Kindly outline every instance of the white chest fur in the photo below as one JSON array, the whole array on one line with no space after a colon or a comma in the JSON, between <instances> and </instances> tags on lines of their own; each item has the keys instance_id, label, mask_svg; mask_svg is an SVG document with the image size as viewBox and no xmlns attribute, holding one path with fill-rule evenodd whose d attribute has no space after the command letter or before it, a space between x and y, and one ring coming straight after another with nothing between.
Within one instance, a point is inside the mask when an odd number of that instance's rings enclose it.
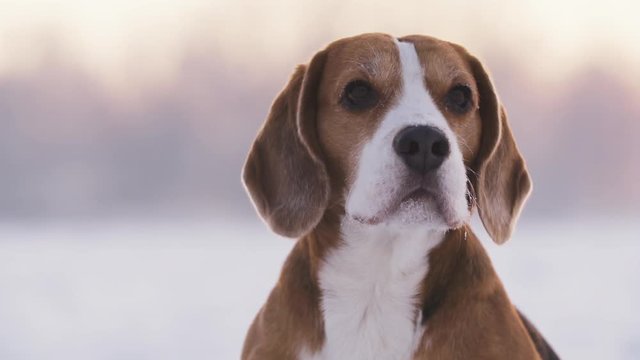
<instances>
[{"instance_id":1,"label":"white chest fur","mask_svg":"<svg viewBox=\"0 0 640 360\"><path fill-rule=\"evenodd\" d=\"M304 354L300 358L322 359L410 359L423 330L419 322L419 312L416 296L428 269L428 251L444 238L443 232L412 227L410 232L385 225L365 226L355 223L345 223L342 228L344 244L329 255L319 272L326 337L322 350L315 354Z\"/></svg>"}]
</instances>

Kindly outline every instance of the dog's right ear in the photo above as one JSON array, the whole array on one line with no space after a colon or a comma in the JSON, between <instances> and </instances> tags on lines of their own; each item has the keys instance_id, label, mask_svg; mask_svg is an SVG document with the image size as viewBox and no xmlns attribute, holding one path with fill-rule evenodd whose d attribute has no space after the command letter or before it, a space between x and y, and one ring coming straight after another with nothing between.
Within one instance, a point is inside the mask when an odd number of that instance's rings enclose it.
<instances>
[{"instance_id":1,"label":"dog's right ear","mask_svg":"<svg viewBox=\"0 0 640 360\"><path fill-rule=\"evenodd\" d=\"M329 180L318 142L316 126L317 94L326 58L326 51L316 54L308 66L301 65L296 69L289 82L276 99L262 128L259 132L251 148L243 170L243 181L257 211L274 232L287 237L300 237L313 229L321 219L326 209L329 197Z\"/></svg>"}]
</instances>

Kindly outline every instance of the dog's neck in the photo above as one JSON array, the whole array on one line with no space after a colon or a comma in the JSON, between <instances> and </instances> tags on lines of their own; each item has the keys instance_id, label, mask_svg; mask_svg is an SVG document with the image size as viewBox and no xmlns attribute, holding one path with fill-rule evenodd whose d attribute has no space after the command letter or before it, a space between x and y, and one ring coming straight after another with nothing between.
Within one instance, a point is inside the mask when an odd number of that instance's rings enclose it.
<instances>
[{"instance_id":1,"label":"dog's neck","mask_svg":"<svg viewBox=\"0 0 640 360\"><path fill-rule=\"evenodd\" d=\"M468 273L466 257L476 250L468 249L471 236L466 228L447 232L431 230L425 227L401 228L386 225L364 226L335 217L327 217L309 236L303 239L307 244L315 288L320 295L319 302L324 339L322 349L316 358L331 358L335 355L351 354L351 358L408 358L422 337L424 326L454 289L450 289ZM460 270L465 274L454 274Z\"/></svg>"},{"instance_id":2,"label":"dog's neck","mask_svg":"<svg viewBox=\"0 0 640 360\"><path fill-rule=\"evenodd\" d=\"M524 358L537 358L529 355L535 350L481 243L467 226L456 230L448 231L440 242L424 255L425 264L402 264L404 271L373 269L371 274L364 270L352 277L353 263L360 264L361 260L347 258L347 254L364 250L350 250L348 243L337 233L316 230L299 241L287 262L283 273L296 274L280 280L280 288L291 293L281 298L286 299L287 321L297 320L286 338L299 345L295 346L296 356L302 359L331 359L336 355L340 358L395 359L424 358L470 358L478 349L457 346L461 343L489 341L505 334L519 334L511 338L505 339L486 351L490 359L502 351L516 351ZM386 263L373 256L368 258L371 263L382 264ZM390 255L385 266L391 267L394 256ZM387 241L392 239L369 239ZM424 248L424 243L416 246Z\"/></svg>"}]
</instances>

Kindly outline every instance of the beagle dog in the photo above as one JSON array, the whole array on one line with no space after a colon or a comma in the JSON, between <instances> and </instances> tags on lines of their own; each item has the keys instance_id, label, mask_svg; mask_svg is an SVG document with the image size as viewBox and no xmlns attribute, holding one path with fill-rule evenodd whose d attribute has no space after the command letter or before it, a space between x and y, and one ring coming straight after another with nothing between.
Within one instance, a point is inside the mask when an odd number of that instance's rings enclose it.
<instances>
[{"instance_id":1,"label":"beagle dog","mask_svg":"<svg viewBox=\"0 0 640 360\"><path fill-rule=\"evenodd\" d=\"M273 104L271 110L250 151L243 172L243 181L258 213L274 232L298 240L286 261L276 285L248 331L241 359L554 359L558 357L532 324L514 308L483 247L468 225L471 211L476 208L489 235L498 245L509 238L531 187L530 178L507 121L506 113L482 64L459 45L424 36L409 36L397 39L384 34L366 34L335 41L314 56L308 65L300 65Z\"/></svg>"}]
</instances>

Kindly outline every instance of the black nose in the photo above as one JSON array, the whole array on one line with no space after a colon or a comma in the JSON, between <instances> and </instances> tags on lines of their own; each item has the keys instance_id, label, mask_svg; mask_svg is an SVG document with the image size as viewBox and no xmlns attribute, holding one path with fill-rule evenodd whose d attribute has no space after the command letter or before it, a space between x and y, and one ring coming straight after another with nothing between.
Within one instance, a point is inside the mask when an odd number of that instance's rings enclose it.
<instances>
[{"instance_id":1,"label":"black nose","mask_svg":"<svg viewBox=\"0 0 640 360\"><path fill-rule=\"evenodd\" d=\"M394 137L393 146L395 151L403 160L409 168L421 174L436 169L440 166L450 153L450 148L448 140L445 136L439 129L429 126L411 126L403 129Z\"/></svg>"}]
</instances>

